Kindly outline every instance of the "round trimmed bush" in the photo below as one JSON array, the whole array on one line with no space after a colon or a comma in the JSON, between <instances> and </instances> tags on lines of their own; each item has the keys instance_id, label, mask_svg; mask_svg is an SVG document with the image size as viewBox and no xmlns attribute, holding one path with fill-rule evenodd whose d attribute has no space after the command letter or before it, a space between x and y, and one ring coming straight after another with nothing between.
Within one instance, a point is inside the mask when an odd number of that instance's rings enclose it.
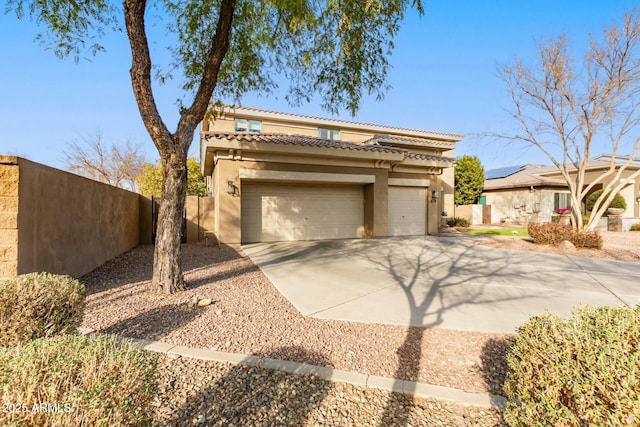
<instances>
[{"instance_id":1,"label":"round trimmed bush","mask_svg":"<svg viewBox=\"0 0 640 427\"><path fill-rule=\"evenodd\" d=\"M635 308L609 307L583 307L576 309L570 318L561 318L549 314L533 317L520 328L507 356L508 372L504 389L509 399L505 413L505 420L512 426L550 425L557 426L595 426L640 425L640 305Z\"/></svg>"},{"instance_id":2,"label":"round trimmed bush","mask_svg":"<svg viewBox=\"0 0 640 427\"><path fill-rule=\"evenodd\" d=\"M451 227L469 227L470 223L469 220L463 217L455 217L447 219L447 225Z\"/></svg>"},{"instance_id":3,"label":"round trimmed bush","mask_svg":"<svg viewBox=\"0 0 640 427\"><path fill-rule=\"evenodd\" d=\"M138 426L151 424L153 413L153 400L157 394L159 377L157 367L157 355L111 336L88 337L76 335L63 335L54 337L32 340L22 346L0 349L0 396L3 402L19 406L14 408L15 412L2 414L5 425L70 426Z\"/></svg>"},{"instance_id":4,"label":"round trimmed bush","mask_svg":"<svg viewBox=\"0 0 640 427\"><path fill-rule=\"evenodd\" d=\"M18 345L32 339L67 333L76 333L78 328L82 321L84 311L86 292L85 286L71 277L46 273L30 273L9 278L0 282L0 327L3 331L0 335L0 347Z\"/></svg>"},{"instance_id":5,"label":"round trimmed bush","mask_svg":"<svg viewBox=\"0 0 640 427\"><path fill-rule=\"evenodd\" d=\"M604 190L598 190L588 196L585 203L587 211L593 211L594 206L596 201L600 196ZM626 209L627 207L625 199L618 193L614 197L612 201L607 208L613 208Z\"/></svg>"}]
</instances>

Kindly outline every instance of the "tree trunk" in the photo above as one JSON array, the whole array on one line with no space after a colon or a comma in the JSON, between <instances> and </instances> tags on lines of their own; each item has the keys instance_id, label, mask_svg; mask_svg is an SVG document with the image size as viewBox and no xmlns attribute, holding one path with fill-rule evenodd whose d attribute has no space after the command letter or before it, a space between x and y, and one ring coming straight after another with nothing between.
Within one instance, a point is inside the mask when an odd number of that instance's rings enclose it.
<instances>
[{"instance_id":1,"label":"tree trunk","mask_svg":"<svg viewBox=\"0 0 640 427\"><path fill-rule=\"evenodd\" d=\"M186 198L187 182L186 154L173 153L162 159L163 179L163 194L159 211L151 290L159 293L170 294L187 289L184 283L180 262L181 258L181 231Z\"/></svg>"}]
</instances>

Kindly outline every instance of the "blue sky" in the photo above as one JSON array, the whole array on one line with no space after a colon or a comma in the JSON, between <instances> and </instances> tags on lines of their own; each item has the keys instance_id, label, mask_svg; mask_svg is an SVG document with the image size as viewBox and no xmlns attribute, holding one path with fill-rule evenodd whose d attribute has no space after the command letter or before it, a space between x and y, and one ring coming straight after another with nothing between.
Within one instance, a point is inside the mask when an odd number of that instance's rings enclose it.
<instances>
[{"instance_id":1,"label":"blue sky","mask_svg":"<svg viewBox=\"0 0 640 427\"><path fill-rule=\"evenodd\" d=\"M509 145L481 135L507 130L511 125L504 110L510 106L504 85L498 77L497 64L511 62L516 56L526 61L535 60L537 41L566 32L576 58L580 58L588 44L589 33L601 34L603 26L622 19L623 13L637 6L637 2L617 0L599 1L476 1L425 1L426 14L420 18L414 11L409 14L396 41L389 78L391 88L382 101L366 98L353 121L465 134L466 138L457 146L456 155L478 155L487 169L521 163L550 163L535 150ZM77 63L72 58L61 60L34 41L38 28L27 19L18 20L14 14L0 15L0 154L18 155L48 165L63 168L63 152L68 142L100 132L105 141L120 143L128 139L141 145L147 160L154 161L158 156L139 116L129 81L130 54L126 36L121 33L110 34L104 41L107 51ZM282 92L278 97L248 96L241 101L243 106L329 117L318 105L311 104L296 108L287 105ZM176 81L158 89L156 95L160 110L170 128L174 129L177 118L176 99L183 97ZM153 43L162 44L162 30L152 29ZM349 114L345 113L338 118L353 120ZM198 143L196 137L192 146L194 153Z\"/></svg>"}]
</instances>

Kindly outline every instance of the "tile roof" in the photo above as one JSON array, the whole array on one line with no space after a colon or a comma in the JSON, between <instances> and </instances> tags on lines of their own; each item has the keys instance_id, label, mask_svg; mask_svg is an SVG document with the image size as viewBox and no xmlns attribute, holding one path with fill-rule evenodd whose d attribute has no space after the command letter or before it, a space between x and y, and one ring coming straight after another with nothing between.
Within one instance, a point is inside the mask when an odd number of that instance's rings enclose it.
<instances>
[{"instance_id":1,"label":"tile roof","mask_svg":"<svg viewBox=\"0 0 640 427\"><path fill-rule=\"evenodd\" d=\"M506 177L486 180L484 186L484 190L500 189L537 186L567 186L563 179L554 179L543 176L546 173L558 172L556 166L550 166L526 164L523 169L513 174Z\"/></svg>"},{"instance_id":2,"label":"tile roof","mask_svg":"<svg viewBox=\"0 0 640 427\"><path fill-rule=\"evenodd\" d=\"M207 140L213 139L224 140L231 140L255 142L260 143L264 142L268 143L297 145L301 146L320 147L376 152L399 154L403 154L406 158L441 161L454 162L454 158L442 156L412 152L406 149L395 147L380 145L373 143L355 143L326 139L310 136L293 134L273 133L228 132L213 132L209 131L202 133L202 137Z\"/></svg>"},{"instance_id":3,"label":"tile roof","mask_svg":"<svg viewBox=\"0 0 640 427\"><path fill-rule=\"evenodd\" d=\"M413 152L407 152L406 157L408 158L412 158L424 160L430 160L447 161L454 162L455 158L450 157L419 153Z\"/></svg>"},{"instance_id":4,"label":"tile roof","mask_svg":"<svg viewBox=\"0 0 640 427\"><path fill-rule=\"evenodd\" d=\"M455 147L455 142L438 140L427 138L415 138L399 136L377 134L373 136L373 137L365 142L372 143L393 143L402 145L402 144L414 146L437 147L452 149Z\"/></svg>"},{"instance_id":5,"label":"tile roof","mask_svg":"<svg viewBox=\"0 0 640 427\"><path fill-rule=\"evenodd\" d=\"M356 128L376 128L388 130L391 132L406 133L428 134L436 138L441 138L456 141L462 140L464 136L460 134L423 130L411 128L407 128L392 126L380 125L337 119L305 115L294 113L286 113L260 109L256 108L226 105L223 110L234 114L251 113L262 115L269 115L278 116L283 118L294 118L311 121L321 121L331 122L337 125L343 125Z\"/></svg>"},{"instance_id":6,"label":"tile roof","mask_svg":"<svg viewBox=\"0 0 640 427\"><path fill-rule=\"evenodd\" d=\"M403 153L407 150L397 148L371 144L362 144L338 141L309 136L293 134L273 133L226 132L204 132L203 135L206 140L211 138L244 141L264 142L280 144L285 144L342 149L369 151L392 153Z\"/></svg>"}]
</instances>

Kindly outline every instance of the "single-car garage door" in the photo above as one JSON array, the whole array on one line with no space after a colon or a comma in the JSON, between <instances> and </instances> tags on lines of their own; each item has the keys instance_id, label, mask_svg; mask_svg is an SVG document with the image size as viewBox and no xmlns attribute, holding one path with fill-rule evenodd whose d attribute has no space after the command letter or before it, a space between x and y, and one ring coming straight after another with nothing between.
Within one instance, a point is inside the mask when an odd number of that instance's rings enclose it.
<instances>
[{"instance_id":1,"label":"single-car garage door","mask_svg":"<svg viewBox=\"0 0 640 427\"><path fill-rule=\"evenodd\" d=\"M418 235L422 235L426 234L426 188L422 187L410 187L390 186L388 200L388 231L390 236Z\"/></svg>"},{"instance_id":2,"label":"single-car garage door","mask_svg":"<svg viewBox=\"0 0 640 427\"><path fill-rule=\"evenodd\" d=\"M273 241L328 239L360 237L363 226L363 217L364 203L362 186L346 186L298 185L243 182L241 192L242 243Z\"/></svg>"}]
</instances>

